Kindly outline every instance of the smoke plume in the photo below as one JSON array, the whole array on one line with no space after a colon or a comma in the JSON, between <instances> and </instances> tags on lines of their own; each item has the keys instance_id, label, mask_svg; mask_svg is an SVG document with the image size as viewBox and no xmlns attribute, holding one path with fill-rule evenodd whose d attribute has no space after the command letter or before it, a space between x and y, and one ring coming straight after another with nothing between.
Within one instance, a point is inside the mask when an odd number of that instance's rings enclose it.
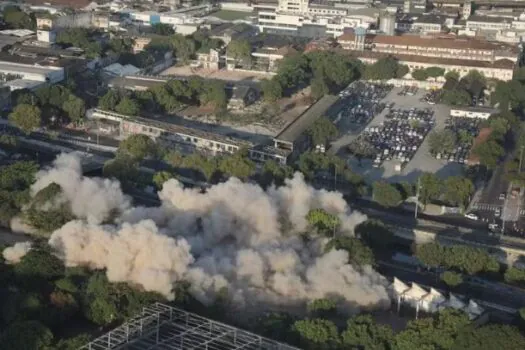
<instances>
[{"instance_id":1,"label":"smoke plume","mask_svg":"<svg viewBox=\"0 0 525 350\"><path fill-rule=\"evenodd\" d=\"M60 185L78 220L72 221L53 233L49 241L68 266L85 265L98 269L106 269L110 281L127 282L141 286L146 290L159 292L169 298L174 298L173 285L180 281L189 281L191 294L204 303L213 302L217 296L227 293L234 306L251 309L276 307L280 308L304 305L305 301L326 297L334 298L350 310L363 307L376 307L388 304L387 281L370 267L354 267L348 263L349 257L346 251L334 250L324 253L327 238L316 236L304 238L309 226L305 218L310 210L320 208L340 218L342 223L338 235L352 235L354 227L366 219L364 215L351 211L340 193L317 190L307 185L301 174L297 173L281 187L265 191L257 185L231 178L226 182L213 186L203 193L198 189L186 188L174 178L165 183L159 195L162 204L158 207L131 207L118 182L100 179L90 179L82 177L77 160L70 156L61 156L55 162L54 167L40 173L33 193L53 182ZM120 213L113 224L101 224L116 211Z\"/></svg>"},{"instance_id":2,"label":"smoke plume","mask_svg":"<svg viewBox=\"0 0 525 350\"><path fill-rule=\"evenodd\" d=\"M77 217L93 223L102 223L113 215L124 211L130 207L130 201L128 197L124 195L118 182L107 179L82 177L82 164L80 159L72 154L60 154L54 162L51 168L39 171L36 176L37 180L31 187L31 193L34 195L51 184L56 182L62 189L62 200L67 201L70 205L72 213Z\"/></svg>"},{"instance_id":3,"label":"smoke plume","mask_svg":"<svg viewBox=\"0 0 525 350\"><path fill-rule=\"evenodd\" d=\"M12 264L18 263L31 249L31 242L17 242L13 246L5 248L3 251L3 257L7 263Z\"/></svg>"}]
</instances>

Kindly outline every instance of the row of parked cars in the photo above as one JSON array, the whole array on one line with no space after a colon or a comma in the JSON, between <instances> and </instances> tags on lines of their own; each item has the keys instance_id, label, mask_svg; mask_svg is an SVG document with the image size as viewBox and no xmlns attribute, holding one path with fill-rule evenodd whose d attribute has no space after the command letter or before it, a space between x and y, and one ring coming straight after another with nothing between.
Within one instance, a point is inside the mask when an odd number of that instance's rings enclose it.
<instances>
[{"instance_id":1,"label":"row of parked cars","mask_svg":"<svg viewBox=\"0 0 525 350\"><path fill-rule=\"evenodd\" d=\"M382 112L387 105L381 101L392 89L393 85L385 85L369 83L359 81L355 81L338 94L342 99L343 106L334 122L340 130L353 129L368 124L372 118Z\"/></svg>"},{"instance_id":2,"label":"row of parked cars","mask_svg":"<svg viewBox=\"0 0 525 350\"><path fill-rule=\"evenodd\" d=\"M463 164L467 162L473 144L473 140L478 136L481 119L464 117L450 117L445 121L446 125L445 129L454 132L456 143L454 148L449 151L438 152L435 156L438 159L443 159L452 162Z\"/></svg>"},{"instance_id":3,"label":"row of parked cars","mask_svg":"<svg viewBox=\"0 0 525 350\"><path fill-rule=\"evenodd\" d=\"M418 91L418 88L414 86L406 86L405 88L404 86L400 92L398 92L399 97L400 96L407 96L405 95L411 96L415 95Z\"/></svg>"},{"instance_id":4,"label":"row of parked cars","mask_svg":"<svg viewBox=\"0 0 525 350\"><path fill-rule=\"evenodd\" d=\"M386 119L380 126L366 127L359 142L366 142L372 145L375 150L374 166L379 167L383 161L397 159L403 166L412 159L426 136L435 125L434 112L430 110L421 110L413 108L409 110L392 110L386 115Z\"/></svg>"}]
</instances>

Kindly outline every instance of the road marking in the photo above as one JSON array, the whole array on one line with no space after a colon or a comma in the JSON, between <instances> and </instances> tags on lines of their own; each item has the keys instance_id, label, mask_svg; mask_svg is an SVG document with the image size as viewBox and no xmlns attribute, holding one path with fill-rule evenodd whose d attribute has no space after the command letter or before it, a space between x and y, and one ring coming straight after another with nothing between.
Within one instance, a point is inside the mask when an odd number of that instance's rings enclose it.
<instances>
[{"instance_id":1,"label":"road marking","mask_svg":"<svg viewBox=\"0 0 525 350\"><path fill-rule=\"evenodd\" d=\"M501 205L492 204L480 203L476 203L471 207L475 210L486 211L494 211L499 208L501 208Z\"/></svg>"}]
</instances>

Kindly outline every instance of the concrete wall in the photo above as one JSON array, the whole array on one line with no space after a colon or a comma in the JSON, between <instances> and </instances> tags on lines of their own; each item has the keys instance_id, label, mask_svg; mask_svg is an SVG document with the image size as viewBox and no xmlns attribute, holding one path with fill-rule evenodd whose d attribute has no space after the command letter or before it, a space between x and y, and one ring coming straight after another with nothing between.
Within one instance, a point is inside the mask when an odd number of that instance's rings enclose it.
<instances>
[{"instance_id":1,"label":"concrete wall","mask_svg":"<svg viewBox=\"0 0 525 350\"><path fill-rule=\"evenodd\" d=\"M253 7L245 3L227 2L223 2L221 3L220 4L220 8L223 10L227 10L245 12L251 12L253 11ZM210 15L213 16L213 14Z\"/></svg>"}]
</instances>

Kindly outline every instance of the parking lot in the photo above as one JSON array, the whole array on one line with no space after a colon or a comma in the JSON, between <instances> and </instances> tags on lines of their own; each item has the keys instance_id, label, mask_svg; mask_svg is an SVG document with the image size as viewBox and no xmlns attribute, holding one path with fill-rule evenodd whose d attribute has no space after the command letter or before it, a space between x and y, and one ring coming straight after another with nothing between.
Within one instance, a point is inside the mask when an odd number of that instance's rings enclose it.
<instances>
[{"instance_id":1,"label":"parking lot","mask_svg":"<svg viewBox=\"0 0 525 350\"><path fill-rule=\"evenodd\" d=\"M405 181L415 182L422 172L433 172L441 178L461 174L463 169L463 165L442 159L437 159L429 153L428 138L424 138L415 152L399 172L400 159L385 159L379 167L374 167L375 157L358 159L349 153L348 146L358 138L361 133L368 129L384 127L392 110L403 111L423 111L427 110L432 113L434 124L432 130L443 130L446 126L446 121L450 113L450 107L440 104L430 105L423 99L427 92L421 89L413 91L409 94L398 94L407 89L396 87L391 90L381 102L387 107L392 106L392 108L386 108L372 118L370 122L365 126L350 131L340 127L341 137L332 143L331 151L339 154L347 159L352 169L364 176L367 181L371 182L382 179L394 182ZM409 129L404 132L414 132ZM337 125L339 129L340 121Z\"/></svg>"},{"instance_id":2,"label":"parking lot","mask_svg":"<svg viewBox=\"0 0 525 350\"><path fill-rule=\"evenodd\" d=\"M450 162L454 162L464 164L467 162L474 139L478 136L481 119L477 118L461 117L450 117L445 121L446 126L445 129L451 131L455 137L455 147L451 150L442 151L432 154L438 159L442 159Z\"/></svg>"}]
</instances>

